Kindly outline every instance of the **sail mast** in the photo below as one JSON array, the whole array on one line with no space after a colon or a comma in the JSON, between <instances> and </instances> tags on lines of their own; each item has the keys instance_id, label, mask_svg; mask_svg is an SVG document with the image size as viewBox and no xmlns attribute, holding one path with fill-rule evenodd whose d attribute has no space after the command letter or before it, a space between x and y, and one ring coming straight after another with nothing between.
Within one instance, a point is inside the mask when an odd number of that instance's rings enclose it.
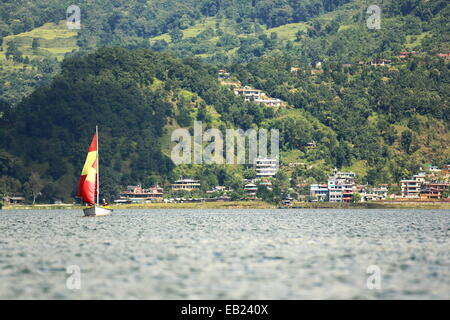
<instances>
[{"instance_id":1,"label":"sail mast","mask_svg":"<svg viewBox=\"0 0 450 320\"><path fill-rule=\"evenodd\" d=\"M99 206L99 195L100 197L99 190L99 171L100 173L99 166L99 153L98 136L98 126L96 126L96 134L97 152L96 150L97 154L96 156L97 162L97 178L96 182L97 188L97 206Z\"/></svg>"}]
</instances>

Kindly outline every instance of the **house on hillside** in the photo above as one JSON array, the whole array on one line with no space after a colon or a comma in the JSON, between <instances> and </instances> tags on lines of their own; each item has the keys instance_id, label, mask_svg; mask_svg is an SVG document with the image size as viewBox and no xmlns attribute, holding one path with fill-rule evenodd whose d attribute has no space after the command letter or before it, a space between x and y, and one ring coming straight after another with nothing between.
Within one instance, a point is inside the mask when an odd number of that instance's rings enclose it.
<instances>
[{"instance_id":1,"label":"house on hillside","mask_svg":"<svg viewBox=\"0 0 450 320\"><path fill-rule=\"evenodd\" d=\"M235 88L234 91L235 94L244 98L245 101L253 101L257 99L261 99L261 97L262 91L260 90L251 88L247 86L246 86L242 88Z\"/></svg>"},{"instance_id":2,"label":"house on hillside","mask_svg":"<svg viewBox=\"0 0 450 320\"><path fill-rule=\"evenodd\" d=\"M390 66L392 62L392 60L383 59L379 60L375 59L371 61L370 65L373 66L377 67L380 66Z\"/></svg>"},{"instance_id":3,"label":"house on hillside","mask_svg":"<svg viewBox=\"0 0 450 320\"><path fill-rule=\"evenodd\" d=\"M283 101L279 99L273 98L267 98L265 99L255 99L254 102L260 104L258 103L263 104L269 107L279 107L281 106Z\"/></svg>"},{"instance_id":4,"label":"house on hillside","mask_svg":"<svg viewBox=\"0 0 450 320\"><path fill-rule=\"evenodd\" d=\"M230 78L230 73L223 69L219 69L221 70L218 70L218 77L219 79L223 79L226 80Z\"/></svg>"},{"instance_id":5,"label":"house on hillside","mask_svg":"<svg viewBox=\"0 0 450 320\"><path fill-rule=\"evenodd\" d=\"M399 56L397 57L401 60L407 59L408 58L413 57L417 55L417 52L415 51L408 52L406 51L402 51L404 52L400 52Z\"/></svg>"},{"instance_id":6,"label":"house on hillside","mask_svg":"<svg viewBox=\"0 0 450 320\"><path fill-rule=\"evenodd\" d=\"M441 53L437 54L438 57L443 58L447 60L450 60L450 51L447 53Z\"/></svg>"}]
</instances>

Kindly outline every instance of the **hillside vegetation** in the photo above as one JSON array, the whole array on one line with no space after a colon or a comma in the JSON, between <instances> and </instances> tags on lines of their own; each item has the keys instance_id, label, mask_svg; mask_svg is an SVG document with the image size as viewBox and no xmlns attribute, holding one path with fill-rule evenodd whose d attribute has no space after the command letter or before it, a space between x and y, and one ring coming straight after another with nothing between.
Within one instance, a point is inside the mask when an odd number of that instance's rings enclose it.
<instances>
[{"instance_id":1,"label":"hillside vegetation","mask_svg":"<svg viewBox=\"0 0 450 320\"><path fill-rule=\"evenodd\" d=\"M121 185L133 184L139 181L146 185L156 183L165 184L172 178L173 162L160 151L170 146L160 144L165 132L165 125L190 127L195 119L203 121L209 126L213 123L220 126L248 128L274 116L274 110L251 103L245 102L231 91L218 83L215 69L194 59L180 60L165 54L156 53L143 49L130 51L126 49L111 49L102 49L95 53L86 56L67 59L63 62L60 73L51 83L36 90L16 107L12 109L3 105L0 120L0 191L33 193L33 186L39 186L40 200L69 199L75 195L78 177L95 125L99 125L101 131L102 179L103 190L107 196L116 195Z\"/></svg>"},{"instance_id":2,"label":"hillside vegetation","mask_svg":"<svg viewBox=\"0 0 450 320\"><path fill-rule=\"evenodd\" d=\"M220 184L242 190L242 178L254 178L254 169L245 166L187 165L175 167L169 158L171 148L170 135L175 128L192 127L194 120L202 120L206 128L264 128L280 130L282 163L284 167L274 183L276 192L286 193L288 187L303 183L322 182L334 167L356 171L361 184L395 183L414 174L426 164L441 165L450 162L449 103L450 81L449 62L438 55L450 50L450 6L446 0L397 0L371 1L369 5L379 5L382 10L381 29L367 28L367 1L295 0L243 0L81 1L81 30L68 30L65 24L66 9L70 1L23 1L2 1L0 8L0 194L19 192L43 202L61 199L68 201L75 195L76 181L96 123L101 127L105 195L113 197L123 185L141 183L145 186L156 183L165 185L182 176L199 177L204 189ZM278 109L245 102L217 80L217 69L226 68L234 81L263 90L270 96L286 102ZM401 51L416 51L415 55L400 58ZM387 66L370 66L384 60L391 60ZM295 169L289 163L299 164Z\"/></svg>"},{"instance_id":3,"label":"hillside vegetation","mask_svg":"<svg viewBox=\"0 0 450 320\"><path fill-rule=\"evenodd\" d=\"M197 56L213 64L244 63L265 55L288 55L297 58L297 64L314 64L319 61L337 61L345 63L366 62L374 58L390 59L397 56L401 50L414 50L431 54L446 52L449 48L449 7L447 1L403 0L371 1L370 5L379 5L382 11L381 30L371 30L367 28L368 15L366 11L369 5L365 0L304 0L300 1L274 0L201 0L123 1L106 2L98 0L77 2L81 12L81 30L68 30L65 24L66 8L72 3L60 0L40 1L22 1L2 1L0 8L0 97L14 105L36 87L46 82L58 72L58 66L53 59L61 60L64 55L83 54L104 46L122 46L130 48L150 48L156 51L168 51L180 57ZM53 63L52 68L39 69L44 57L46 66ZM38 48L32 49L34 38ZM8 48L9 42L14 43L13 48Z\"/></svg>"}]
</instances>

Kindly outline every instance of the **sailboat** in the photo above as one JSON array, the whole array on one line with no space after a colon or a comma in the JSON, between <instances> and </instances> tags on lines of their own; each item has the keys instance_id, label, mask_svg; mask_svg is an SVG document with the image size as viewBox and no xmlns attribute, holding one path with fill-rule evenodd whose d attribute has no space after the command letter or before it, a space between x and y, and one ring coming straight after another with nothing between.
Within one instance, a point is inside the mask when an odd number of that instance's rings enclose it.
<instances>
[{"instance_id":1,"label":"sailboat","mask_svg":"<svg viewBox=\"0 0 450 320\"><path fill-rule=\"evenodd\" d=\"M107 216L112 214L112 210L99 205L100 192L99 177L99 161L98 138L98 128L96 125L96 131L92 140L84 166L81 174L78 191L78 197L81 197L83 203L87 203L89 206L83 210L85 216Z\"/></svg>"}]
</instances>

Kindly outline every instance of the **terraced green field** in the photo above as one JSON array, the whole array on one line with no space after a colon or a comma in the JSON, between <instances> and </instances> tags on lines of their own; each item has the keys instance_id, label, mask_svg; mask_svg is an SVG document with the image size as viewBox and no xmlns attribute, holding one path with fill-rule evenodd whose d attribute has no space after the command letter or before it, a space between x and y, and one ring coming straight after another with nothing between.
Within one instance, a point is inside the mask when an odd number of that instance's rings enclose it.
<instances>
[{"instance_id":1,"label":"terraced green field","mask_svg":"<svg viewBox=\"0 0 450 320\"><path fill-rule=\"evenodd\" d=\"M412 50L416 47L420 46L421 43L424 38L428 36L431 36L431 32L423 32L422 34L418 35L410 35L406 37L406 42L405 46L408 50Z\"/></svg>"},{"instance_id":2,"label":"terraced green field","mask_svg":"<svg viewBox=\"0 0 450 320\"><path fill-rule=\"evenodd\" d=\"M209 17L189 28L182 30L183 35L183 39L195 37L209 28L216 29L216 24L218 23L222 31L233 34L235 33L233 26L234 25L233 21L224 19L217 19L214 17ZM263 31L266 35L270 36L271 33L276 32L280 40L295 40L296 36L296 33L300 30L306 31L307 23L295 23L289 24L274 28L266 29ZM170 43L171 37L167 33L150 39L151 42L158 40L164 40ZM211 42L216 42L219 37L215 37L209 40ZM246 35L242 35L239 37L246 37ZM253 32L252 36L257 36Z\"/></svg>"},{"instance_id":3,"label":"terraced green field","mask_svg":"<svg viewBox=\"0 0 450 320\"><path fill-rule=\"evenodd\" d=\"M270 36L271 33L276 32L278 36L279 39L284 40L290 40L292 41L296 39L296 34L299 30L304 31L308 30L307 29L307 23L302 22L298 23L287 24L279 27L267 29L265 33Z\"/></svg>"},{"instance_id":4,"label":"terraced green field","mask_svg":"<svg viewBox=\"0 0 450 320\"><path fill-rule=\"evenodd\" d=\"M5 61L5 50L9 41L15 41L20 50L30 59L47 57L62 60L65 54L77 49L76 40L77 32L67 28L65 21L61 21L59 24L49 23L43 25L28 32L10 36L4 38L3 50L0 54L0 61ZM32 50L32 42L34 38L40 39L39 40L40 47L36 50Z\"/></svg>"}]
</instances>

